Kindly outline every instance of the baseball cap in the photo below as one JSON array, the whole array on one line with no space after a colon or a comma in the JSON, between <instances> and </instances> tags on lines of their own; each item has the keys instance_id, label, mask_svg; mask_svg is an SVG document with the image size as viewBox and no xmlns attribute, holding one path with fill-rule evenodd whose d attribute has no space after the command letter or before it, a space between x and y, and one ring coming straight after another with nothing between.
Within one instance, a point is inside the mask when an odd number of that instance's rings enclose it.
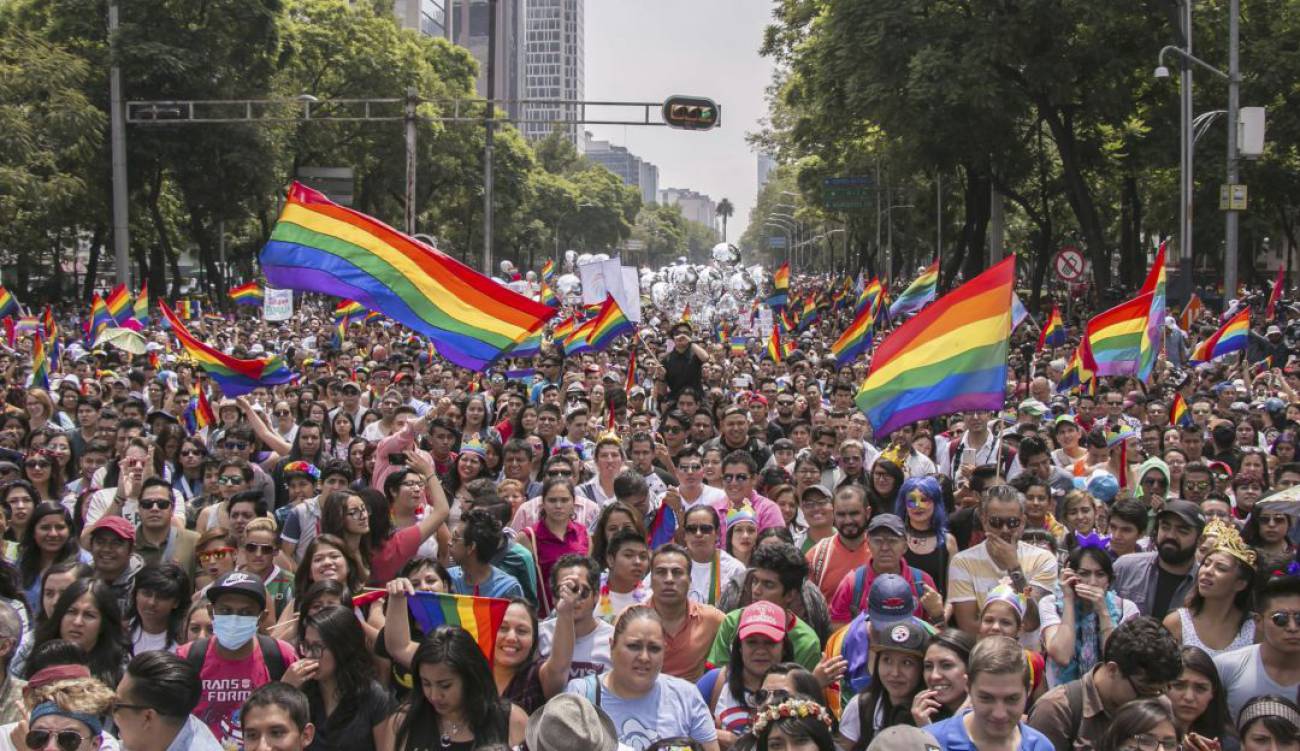
<instances>
[{"instance_id":1,"label":"baseball cap","mask_svg":"<svg viewBox=\"0 0 1300 751\"><path fill-rule=\"evenodd\" d=\"M585 393L587 388L580 382L575 381L566 388L566 393Z\"/></svg>"},{"instance_id":2,"label":"baseball cap","mask_svg":"<svg viewBox=\"0 0 1300 751\"><path fill-rule=\"evenodd\" d=\"M1038 416L1042 416L1048 412L1047 406L1040 401L1032 398L1021 401L1018 407L1018 412Z\"/></svg>"},{"instance_id":3,"label":"baseball cap","mask_svg":"<svg viewBox=\"0 0 1300 751\"><path fill-rule=\"evenodd\" d=\"M881 574L876 577L871 586L868 597L868 614L870 622L876 626L887 626L911 619L916 607L915 597L911 585L898 574Z\"/></svg>"},{"instance_id":4,"label":"baseball cap","mask_svg":"<svg viewBox=\"0 0 1300 751\"><path fill-rule=\"evenodd\" d=\"M820 484L816 484L804 489L804 490L800 495L800 501L802 501L811 493L816 493L829 499L834 497L834 496L830 489L825 486Z\"/></svg>"},{"instance_id":5,"label":"baseball cap","mask_svg":"<svg viewBox=\"0 0 1300 751\"><path fill-rule=\"evenodd\" d=\"M919 728L908 725L895 725L884 729L876 734L866 751L941 751L941 746L932 734Z\"/></svg>"},{"instance_id":6,"label":"baseball cap","mask_svg":"<svg viewBox=\"0 0 1300 751\"><path fill-rule=\"evenodd\" d=\"M1206 524L1206 520L1198 505L1190 501L1183 500L1167 501L1164 506L1157 515L1157 520L1168 513L1176 516L1183 521L1195 527L1198 531L1204 528Z\"/></svg>"},{"instance_id":7,"label":"baseball cap","mask_svg":"<svg viewBox=\"0 0 1300 751\"><path fill-rule=\"evenodd\" d=\"M871 651L896 651L922 655L928 642L929 634L916 618L910 616L903 621L892 623L879 623L869 620L869 643Z\"/></svg>"},{"instance_id":8,"label":"baseball cap","mask_svg":"<svg viewBox=\"0 0 1300 751\"><path fill-rule=\"evenodd\" d=\"M361 391L360 387L357 383L350 381L345 381L340 387L340 391L351 391L359 394Z\"/></svg>"},{"instance_id":9,"label":"baseball cap","mask_svg":"<svg viewBox=\"0 0 1300 751\"><path fill-rule=\"evenodd\" d=\"M101 517L91 529L91 536L100 531L103 530L113 533L120 538L129 542L134 542L136 537L135 528L123 517L114 515Z\"/></svg>"},{"instance_id":10,"label":"baseball cap","mask_svg":"<svg viewBox=\"0 0 1300 751\"><path fill-rule=\"evenodd\" d=\"M887 513L875 515L871 518L867 530L867 534L869 535L877 530L885 530L891 532L899 537L903 537L905 534L904 522L896 515Z\"/></svg>"},{"instance_id":11,"label":"baseball cap","mask_svg":"<svg viewBox=\"0 0 1300 751\"><path fill-rule=\"evenodd\" d=\"M770 602L764 601L759 601L746 606L742 611L739 619L737 635L742 640L751 635L759 635L764 636L776 642L784 641L787 631L787 615L783 608Z\"/></svg>"},{"instance_id":12,"label":"baseball cap","mask_svg":"<svg viewBox=\"0 0 1300 751\"><path fill-rule=\"evenodd\" d=\"M1266 335L1278 334L1280 335L1283 333L1281 328L1278 325L1274 324L1269 326L1266 330Z\"/></svg>"},{"instance_id":13,"label":"baseball cap","mask_svg":"<svg viewBox=\"0 0 1300 751\"><path fill-rule=\"evenodd\" d=\"M208 601L215 602L222 594L239 594L257 601L260 607L266 607L266 590L260 577L243 571L236 570L228 572L217 579L210 587L208 593Z\"/></svg>"}]
</instances>

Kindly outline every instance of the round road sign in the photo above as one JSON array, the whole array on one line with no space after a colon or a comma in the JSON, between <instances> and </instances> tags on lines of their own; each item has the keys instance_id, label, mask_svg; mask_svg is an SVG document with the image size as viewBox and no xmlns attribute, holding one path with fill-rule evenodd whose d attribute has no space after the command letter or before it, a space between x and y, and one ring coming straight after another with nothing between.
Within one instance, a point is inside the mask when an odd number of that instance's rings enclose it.
<instances>
[{"instance_id":1,"label":"round road sign","mask_svg":"<svg viewBox=\"0 0 1300 751\"><path fill-rule=\"evenodd\" d=\"M1055 256L1053 265L1057 276L1064 281L1071 282L1081 279L1084 273L1085 263L1083 254L1074 246L1064 246Z\"/></svg>"}]
</instances>

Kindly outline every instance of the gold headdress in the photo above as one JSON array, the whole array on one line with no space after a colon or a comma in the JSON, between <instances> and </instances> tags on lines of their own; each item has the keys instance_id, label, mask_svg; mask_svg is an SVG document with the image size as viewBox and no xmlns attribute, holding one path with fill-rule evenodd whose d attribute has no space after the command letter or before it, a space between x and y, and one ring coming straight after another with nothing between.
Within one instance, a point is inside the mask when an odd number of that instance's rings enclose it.
<instances>
[{"instance_id":1,"label":"gold headdress","mask_svg":"<svg viewBox=\"0 0 1300 751\"><path fill-rule=\"evenodd\" d=\"M1203 533L1203 537L1215 539L1213 546L1207 553L1223 553L1232 557L1251 567L1255 566L1257 557L1256 551L1245 545L1243 540L1235 525L1216 518L1208 524Z\"/></svg>"}]
</instances>

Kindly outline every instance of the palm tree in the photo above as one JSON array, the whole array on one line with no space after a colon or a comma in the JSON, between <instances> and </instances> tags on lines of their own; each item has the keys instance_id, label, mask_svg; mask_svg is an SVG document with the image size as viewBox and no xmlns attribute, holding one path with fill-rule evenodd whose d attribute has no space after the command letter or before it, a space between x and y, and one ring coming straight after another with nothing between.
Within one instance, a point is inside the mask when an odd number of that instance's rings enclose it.
<instances>
[{"instance_id":1,"label":"palm tree","mask_svg":"<svg viewBox=\"0 0 1300 751\"><path fill-rule=\"evenodd\" d=\"M727 223L729 218L734 214L735 210L733 204L726 198L724 198L717 204L715 213L722 218L722 241L726 243L727 235Z\"/></svg>"}]
</instances>

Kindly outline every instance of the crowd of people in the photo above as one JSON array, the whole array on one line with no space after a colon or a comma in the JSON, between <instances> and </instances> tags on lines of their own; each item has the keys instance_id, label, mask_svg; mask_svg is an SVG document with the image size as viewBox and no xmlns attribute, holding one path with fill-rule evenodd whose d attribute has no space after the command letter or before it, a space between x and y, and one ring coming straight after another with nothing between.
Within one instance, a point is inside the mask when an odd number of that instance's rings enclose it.
<instances>
[{"instance_id":1,"label":"crowd of people","mask_svg":"<svg viewBox=\"0 0 1300 751\"><path fill-rule=\"evenodd\" d=\"M1184 332L1168 321L1170 347L1149 383L1119 377L1058 394L1070 348L1014 348L1004 410L958 412L877 435L853 402L869 358L838 368L828 350L846 324L846 313L826 309L780 361L721 342L711 327L662 311L608 351L569 355L549 341L536 357L477 374L453 367L389 320L372 320L338 337L324 302L305 300L295 320L271 324L247 313L193 324L194 335L237 357L282 354L296 379L230 399L157 328L147 328L148 356L90 349L68 337L47 389L30 381L31 341L21 336L0 357L7 398L0 424L0 663L0 749L171 751L322 749L749 750L1300 751L1300 572L1295 504L1274 495L1300 484L1300 360L1262 320L1248 355L1191 369L1185 349L1218 325L1212 312ZM450 624L424 632L409 603L427 591L509 601L493 639ZM212 423L194 416L200 390L212 405Z\"/></svg>"}]
</instances>

